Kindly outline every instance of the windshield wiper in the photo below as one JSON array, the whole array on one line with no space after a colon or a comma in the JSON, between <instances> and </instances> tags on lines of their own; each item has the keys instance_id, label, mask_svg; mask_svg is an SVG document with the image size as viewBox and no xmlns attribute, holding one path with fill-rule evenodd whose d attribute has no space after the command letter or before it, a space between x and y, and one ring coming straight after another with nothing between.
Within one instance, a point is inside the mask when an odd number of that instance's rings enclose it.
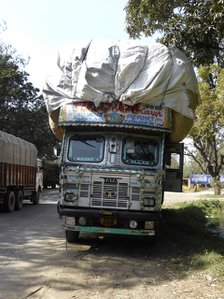
<instances>
[{"instance_id":1,"label":"windshield wiper","mask_svg":"<svg viewBox=\"0 0 224 299\"><path fill-rule=\"evenodd\" d=\"M94 148L96 147L92 145L86 141L85 141L81 139L79 139L79 141L93 148Z\"/></svg>"}]
</instances>

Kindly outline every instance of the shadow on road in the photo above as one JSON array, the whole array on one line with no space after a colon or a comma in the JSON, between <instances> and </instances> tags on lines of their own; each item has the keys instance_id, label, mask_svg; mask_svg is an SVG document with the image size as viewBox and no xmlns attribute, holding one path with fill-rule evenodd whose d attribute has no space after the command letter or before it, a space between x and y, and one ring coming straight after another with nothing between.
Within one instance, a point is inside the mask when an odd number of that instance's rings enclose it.
<instances>
[{"instance_id":1,"label":"shadow on road","mask_svg":"<svg viewBox=\"0 0 224 299\"><path fill-rule=\"evenodd\" d=\"M9 214L1 213L0 218L0 273L1 277L0 286L0 298L24 298L36 290L46 292L50 289L52 298L58 298L59 294L63 298L62 294L73 291L73 297L80 289L87 294L80 298L88 298L92 291L115 289L132 289L140 285L155 286L172 282L187 276L191 270L199 270L207 267L204 263L192 263L195 256L203 255L205 251L222 253L223 243L198 229L193 231L191 224L192 219L187 223L181 222L181 215L177 216L172 209L164 210L160 234L156 243L153 247L144 239L137 237L113 236L108 235L100 238L95 235L82 234L77 244L66 244L60 221L58 217L55 204L45 202L37 206L26 203L21 211ZM205 215L201 214L202 226L204 225ZM183 214L189 211L183 210ZM201 213L198 209L197 214ZM57 202L56 198L53 202Z\"/></svg>"}]
</instances>

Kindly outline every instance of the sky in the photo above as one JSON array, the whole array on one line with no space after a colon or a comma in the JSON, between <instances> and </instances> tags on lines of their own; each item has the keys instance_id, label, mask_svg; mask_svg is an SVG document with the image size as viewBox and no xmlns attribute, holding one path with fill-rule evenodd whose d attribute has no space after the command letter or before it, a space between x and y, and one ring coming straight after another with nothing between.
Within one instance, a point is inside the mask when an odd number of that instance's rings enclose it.
<instances>
[{"instance_id":1,"label":"sky","mask_svg":"<svg viewBox=\"0 0 224 299\"><path fill-rule=\"evenodd\" d=\"M125 13L124 8L128 1L126 0L30 0L0 0L0 23L5 21L7 25L7 30L0 34L0 40L10 44L24 57L30 58L29 63L25 69L30 75L29 79L36 88L42 89L46 76L50 71L52 62L56 64L57 51L64 46L81 40L100 39L123 40L128 40L129 36L125 31ZM142 38L142 41L151 43L151 39Z\"/></svg>"}]
</instances>

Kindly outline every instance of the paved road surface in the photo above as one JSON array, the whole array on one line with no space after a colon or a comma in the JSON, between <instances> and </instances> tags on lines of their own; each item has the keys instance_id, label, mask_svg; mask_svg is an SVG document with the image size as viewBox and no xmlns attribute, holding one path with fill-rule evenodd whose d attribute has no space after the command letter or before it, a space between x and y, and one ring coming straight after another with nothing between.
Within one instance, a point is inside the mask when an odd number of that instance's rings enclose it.
<instances>
[{"instance_id":1,"label":"paved road surface","mask_svg":"<svg viewBox=\"0 0 224 299\"><path fill-rule=\"evenodd\" d=\"M58 200L58 190L52 190L41 195L40 205L34 206L29 203L25 204L21 211L16 211L10 214L0 212L0 299L67 299L82 298L108 299L115 298L146 299L151 298L155 299L214 298L223 298L221 289L216 289L211 285L212 281L208 280L204 274L199 276L178 278L167 265L167 261L172 257L172 246L178 246L178 244L167 244L167 240L161 240L155 247L151 247L135 238L130 240L126 237L116 237L110 236L104 239L100 239L95 236L81 237L78 243L67 247L59 218L56 211L56 204ZM169 194L170 198L176 199L177 194ZM167 203L167 196L164 203Z\"/></svg>"}]
</instances>

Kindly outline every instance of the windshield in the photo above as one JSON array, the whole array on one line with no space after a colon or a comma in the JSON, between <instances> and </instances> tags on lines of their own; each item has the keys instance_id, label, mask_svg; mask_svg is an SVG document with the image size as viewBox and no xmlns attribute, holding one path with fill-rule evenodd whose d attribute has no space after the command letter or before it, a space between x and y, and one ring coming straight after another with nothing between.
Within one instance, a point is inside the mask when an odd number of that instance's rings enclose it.
<instances>
[{"instance_id":1,"label":"windshield","mask_svg":"<svg viewBox=\"0 0 224 299\"><path fill-rule=\"evenodd\" d=\"M68 153L68 158L70 161L81 162L100 162L103 160L104 146L104 138L101 136L75 136L70 139Z\"/></svg>"},{"instance_id":2,"label":"windshield","mask_svg":"<svg viewBox=\"0 0 224 299\"><path fill-rule=\"evenodd\" d=\"M158 142L157 142L153 140L137 139L137 140L133 138L125 138L123 144L122 159L125 164L151 166L158 164L159 146Z\"/></svg>"}]
</instances>

